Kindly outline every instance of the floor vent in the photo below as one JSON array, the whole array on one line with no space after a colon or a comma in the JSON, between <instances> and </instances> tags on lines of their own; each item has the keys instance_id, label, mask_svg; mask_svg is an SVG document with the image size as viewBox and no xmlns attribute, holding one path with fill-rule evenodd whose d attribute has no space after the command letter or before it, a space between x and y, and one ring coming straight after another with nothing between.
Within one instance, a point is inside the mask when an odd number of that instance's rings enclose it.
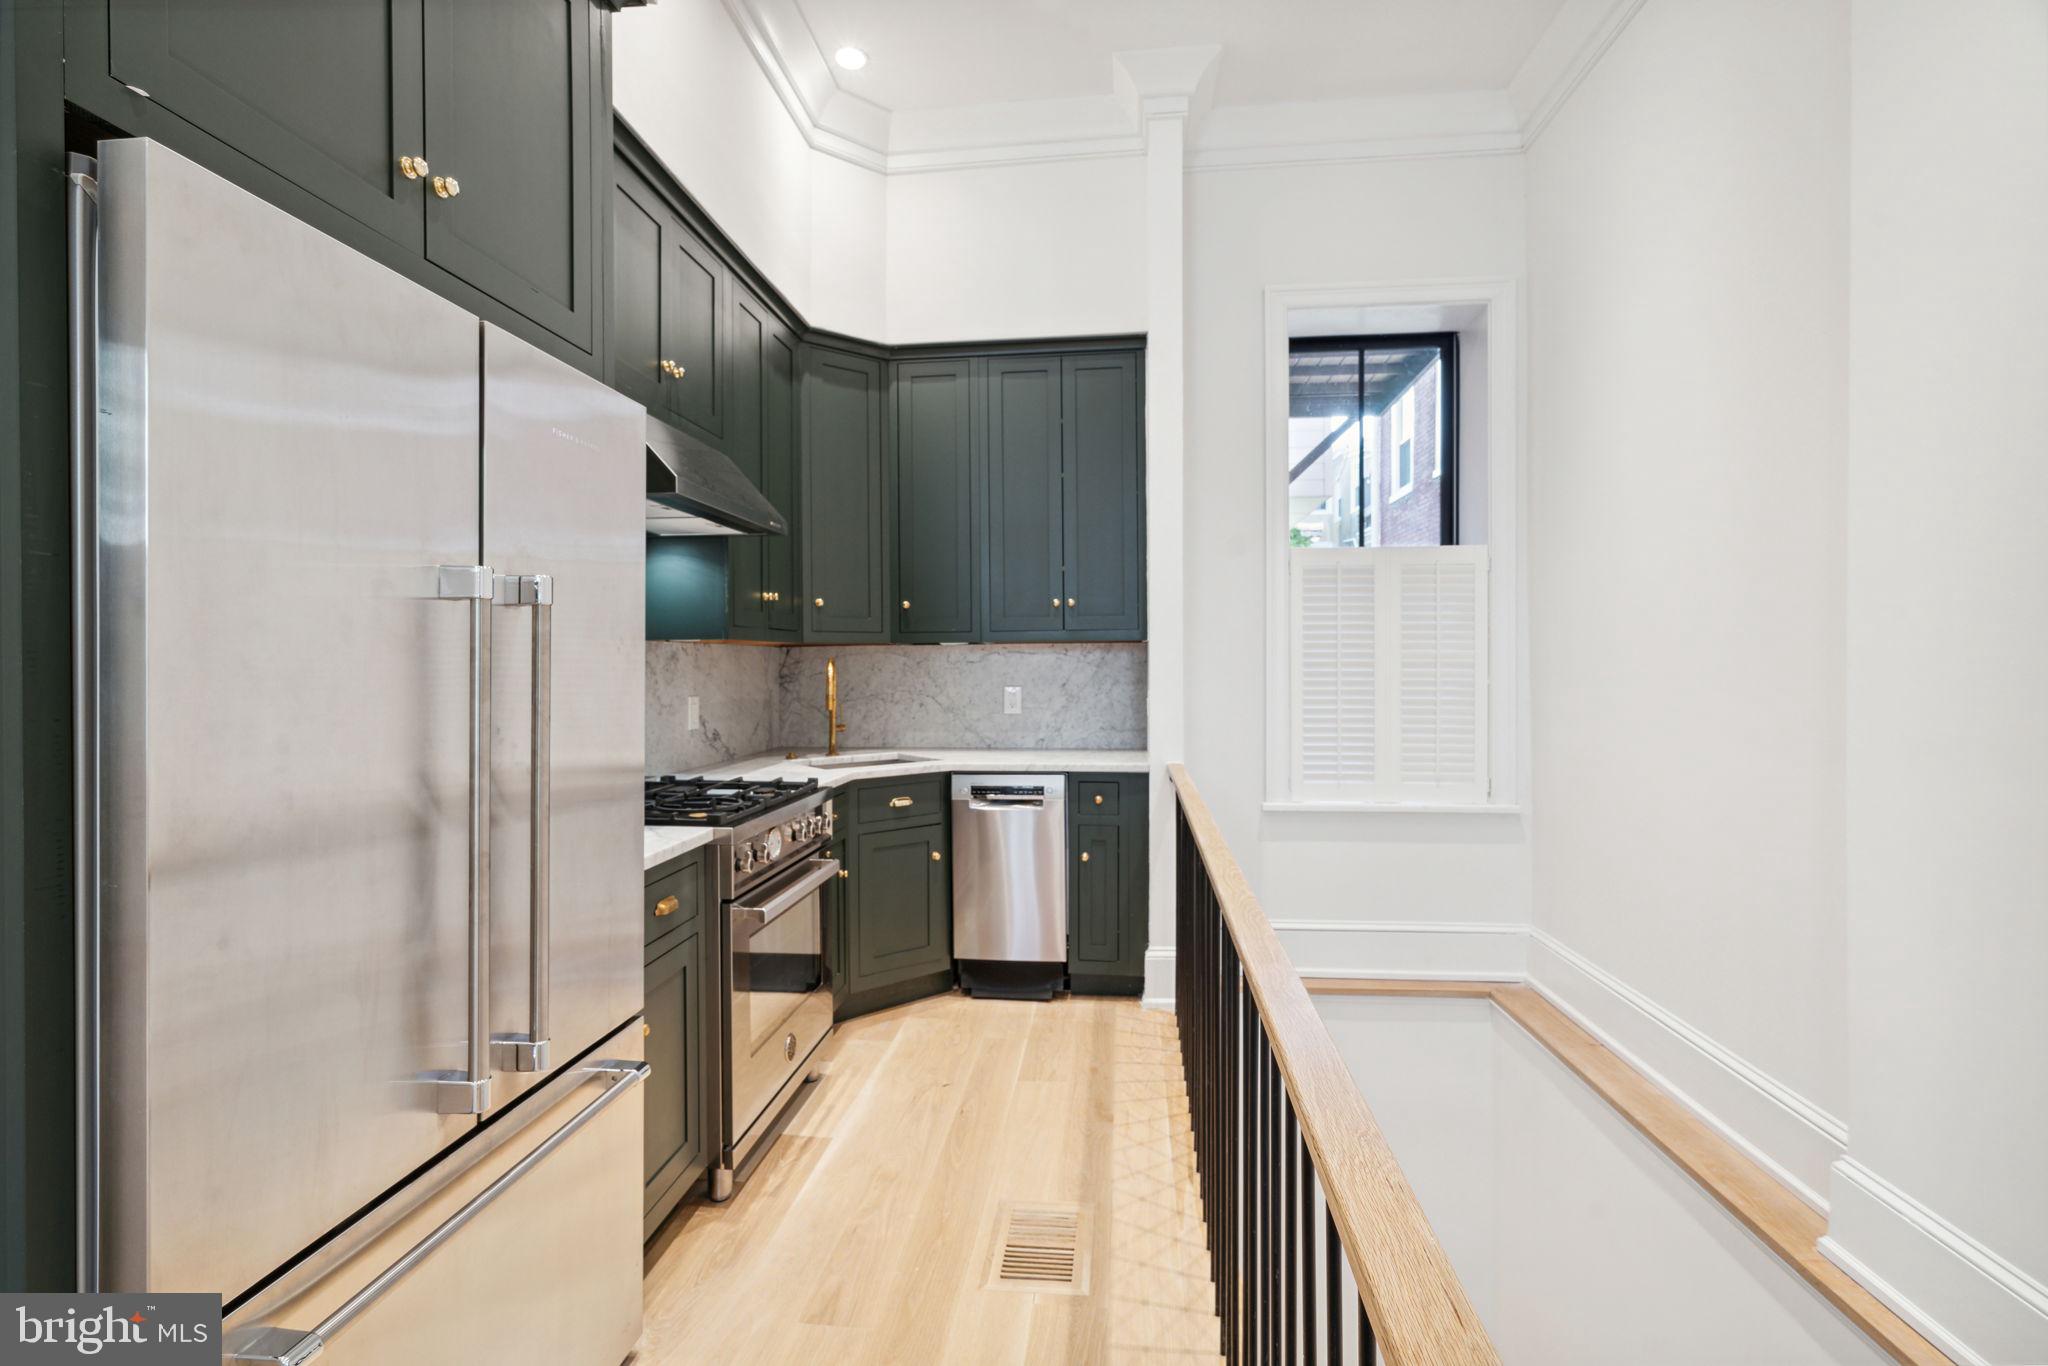
<instances>
[{"instance_id":1,"label":"floor vent","mask_svg":"<svg viewBox=\"0 0 2048 1366\"><path fill-rule=\"evenodd\" d=\"M987 1285L993 1289L1045 1294L1087 1295L1089 1282L1088 1217L1084 1207L1074 1204L1009 1203L1000 1210L994 1256Z\"/></svg>"}]
</instances>

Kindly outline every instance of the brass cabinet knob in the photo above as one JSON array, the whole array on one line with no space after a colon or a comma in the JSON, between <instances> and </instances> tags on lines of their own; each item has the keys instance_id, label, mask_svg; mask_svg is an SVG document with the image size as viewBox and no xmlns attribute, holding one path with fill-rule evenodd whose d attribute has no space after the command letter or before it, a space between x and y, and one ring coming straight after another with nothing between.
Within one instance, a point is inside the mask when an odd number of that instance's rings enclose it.
<instances>
[{"instance_id":1,"label":"brass cabinet knob","mask_svg":"<svg viewBox=\"0 0 2048 1366\"><path fill-rule=\"evenodd\" d=\"M1075 607L1076 603L1074 598L1068 597L1065 602L1066 607L1071 608Z\"/></svg>"},{"instance_id":2,"label":"brass cabinet knob","mask_svg":"<svg viewBox=\"0 0 2048 1366\"><path fill-rule=\"evenodd\" d=\"M850 874L849 870L843 868L838 871L837 876L842 880L850 878Z\"/></svg>"},{"instance_id":3,"label":"brass cabinet knob","mask_svg":"<svg viewBox=\"0 0 2048 1366\"><path fill-rule=\"evenodd\" d=\"M1082 863L1086 863L1090 861L1090 857L1089 853L1084 851L1080 855L1080 860Z\"/></svg>"},{"instance_id":4,"label":"brass cabinet knob","mask_svg":"<svg viewBox=\"0 0 2048 1366\"><path fill-rule=\"evenodd\" d=\"M934 862L942 861L943 856L941 852L936 850L931 852L930 858Z\"/></svg>"},{"instance_id":5,"label":"brass cabinet knob","mask_svg":"<svg viewBox=\"0 0 2048 1366\"><path fill-rule=\"evenodd\" d=\"M651 1026L643 1021L643 1038L651 1036Z\"/></svg>"},{"instance_id":6,"label":"brass cabinet knob","mask_svg":"<svg viewBox=\"0 0 2048 1366\"><path fill-rule=\"evenodd\" d=\"M823 608L825 605L825 601L822 597L814 598L814 607L819 608Z\"/></svg>"},{"instance_id":7,"label":"brass cabinet knob","mask_svg":"<svg viewBox=\"0 0 2048 1366\"><path fill-rule=\"evenodd\" d=\"M907 796L898 796L890 798L888 804L892 809L908 808L913 805L914 799Z\"/></svg>"},{"instance_id":8,"label":"brass cabinet knob","mask_svg":"<svg viewBox=\"0 0 2048 1366\"><path fill-rule=\"evenodd\" d=\"M679 909L679 899L672 894L663 897L657 903L654 911L655 917L664 917L673 913Z\"/></svg>"},{"instance_id":9,"label":"brass cabinet knob","mask_svg":"<svg viewBox=\"0 0 2048 1366\"><path fill-rule=\"evenodd\" d=\"M905 598L901 603L902 610L909 610L911 607L911 601Z\"/></svg>"},{"instance_id":10,"label":"brass cabinet knob","mask_svg":"<svg viewBox=\"0 0 2048 1366\"><path fill-rule=\"evenodd\" d=\"M399 168L406 179L415 180L426 177L429 172L428 161L423 157L407 155L399 158Z\"/></svg>"},{"instance_id":11,"label":"brass cabinet knob","mask_svg":"<svg viewBox=\"0 0 2048 1366\"><path fill-rule=\"evenodd\" d=\"M1093 799L1095 805L1099 806L1104 804L1104 796L1100 794L1096 794Z\"/></svg>"},{"instance_id":12,"label":"brass cabinet knob","mask_svg":"<svg viewBox=\"0 0 2048 1366\"><path fill-rule=\"evenodd\" d=\"M1060 597L1054 597L1052 600L1052 606L1056 609L1062 605Z\"/></svg>"},{"instance_id":13,"label":"brass cabinet knob","mask_svg":"<svg viewBox=\"0 0 2048 1366\"><path fill-rule=\"evenodd\" d=\"M459 182L455 177L439 176L433 176L431 182L435 194L444 199L451 199L460 194L460 187Z\"/></svg>"}]
</instances>

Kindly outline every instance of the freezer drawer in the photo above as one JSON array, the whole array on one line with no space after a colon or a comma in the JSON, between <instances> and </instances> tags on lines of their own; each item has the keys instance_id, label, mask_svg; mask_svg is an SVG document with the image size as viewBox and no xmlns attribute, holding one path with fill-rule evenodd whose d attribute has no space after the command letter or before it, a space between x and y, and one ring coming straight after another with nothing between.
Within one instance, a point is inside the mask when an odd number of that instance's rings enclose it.
<instances>
[{"instance_id":1,"label":"freezer drawer","mask_svg":"<svg viewBox=\"0 0 2048 1366\"><path fill-rule=\"evenodd\" d=\"M637 1019L472 1140L500 1145L451 1180L431 1169L414 1184L439 1185L423 1198L410 1186L389 1198L406 1210L358 1247L322 1259L228 1315L224 1337L228 1361L298 1363L316 1351L322 1366L390 1366L394 1363L489 1362L496 1366L617 1366L634 1348L641 1330L641 1252L642 1032ZM460 1148L443 1163L466 1161Z\"/></svg>"}]
</instances>

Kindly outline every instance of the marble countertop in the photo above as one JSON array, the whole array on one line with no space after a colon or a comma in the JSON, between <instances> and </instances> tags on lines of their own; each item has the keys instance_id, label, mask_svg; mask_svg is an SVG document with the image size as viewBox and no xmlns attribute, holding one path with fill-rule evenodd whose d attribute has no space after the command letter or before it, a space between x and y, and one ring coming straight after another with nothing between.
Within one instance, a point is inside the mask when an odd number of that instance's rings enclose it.
<instances>
[{"instance_id":1,"label":"marble countertop","mask_svg":"<svg viewBox=\"0 0 2048 1366\"><path fill-rule=\"evenodd\" d=\"M866 751L915 755L916 761L872 766L852 765L827 769L811 768L804 759L821 755L821 750L799 751L799 759L787 759L787 750L768 753L703 770L708 777L744 777L757 780L816 778L826 790L874 778L966 772L1006 773L1075 772L1141 772L1149 769L1149 754L1142 750L968 750L908 747L901 750ZM702 828L644 827L645 871L690 849L712 842L714 831ZM844 751L840 758L851 758L862 751Z\"/></svg>"}]
</instances>

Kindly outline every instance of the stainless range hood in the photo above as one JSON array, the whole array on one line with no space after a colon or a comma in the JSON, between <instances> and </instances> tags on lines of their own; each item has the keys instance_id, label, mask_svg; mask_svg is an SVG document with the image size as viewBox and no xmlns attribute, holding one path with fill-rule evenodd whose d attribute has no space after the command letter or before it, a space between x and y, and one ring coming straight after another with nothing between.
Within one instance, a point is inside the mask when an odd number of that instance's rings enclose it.
<instances>
[{"instance_id":1,"label":"stainless range hood","mask_svg":"<svg viewBox=\"0 0 2048 1366\"><path fill-rule=\"evenodd\" d=\"M787 535L787 521L729 458L650 414L646 423L647 494L646 530L649 534L671 536Z\"/></svg>"}]
</instances>

